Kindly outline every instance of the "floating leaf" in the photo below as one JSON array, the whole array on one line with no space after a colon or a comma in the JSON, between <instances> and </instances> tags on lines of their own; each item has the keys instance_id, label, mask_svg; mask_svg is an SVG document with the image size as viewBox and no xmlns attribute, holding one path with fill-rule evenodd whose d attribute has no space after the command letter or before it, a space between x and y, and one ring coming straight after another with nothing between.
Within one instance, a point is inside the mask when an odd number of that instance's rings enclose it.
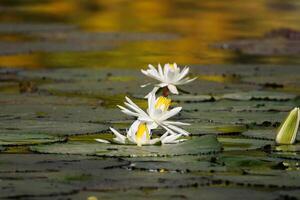
<instances>
[{"instance_id":1,"label":"floating leaf","mask_svg":"<svg viewBox=\"0 0 300 200\"><path fill-rule=\"evenodd\" d=\"M184 142L177 144L167 144L159 146L144 146L140 147L135 145L121 145L113 144L91 143L73 142L69 142L64 144L40 145L31 147L31 150L42 153L67 154L94 155L109 157L136 157L159 156L167 156L190 155L197 155L202 154L220 152L221 146L216 137L211 135L206 135L208 136L194 137Z\"/></svg>"},{"instance_id":2,"label":"floating leaf","mask_svg":"<svg viewBox=\"0 0 300 200\"><path fill-rule=\"evenodd\" d=\"M130 161L131 163L130 168L133 170L137 169L140 170L145 170L162 172L175 171L185 172L198 171L208 172L213 171L226 171L226 169L222 163L210 162L215 159L217 159L213 156L207 155L196 156L184 155L185 156L167 157L155 157L157 158L149 157L143 157L127 158L126 160Z\"/></svg>"},{"instance_id":3,"label":"floating leaf","mask_svg":"<svg viewBox=\"0 0 300 200\"><path fill-rule=\"evenodd\" d=\"M263 140L247 139L249 138L226 137L221 137L217 139L220 141L218 142L222 143L225 152L226 151L247 150L253 150L261 148L265 146L266 145L271 145L275 142L271 141Z\"/></svg>"},{"instance_id":4,"label":"floating leaf","mask_svg":"<svg viewBox=\"0 0 300 200\"><path fill-rule=\"evenodd\" d=\"M78 193L70 196L70 198L75 199L85 199L89 197L92 199L92 197L96 197L99 199L106 199L117 200L121 197L128 199L153 199L157 200L176 199L202 199L211 200L220 199L229 200L237 198L238 199L248 200L257 199L271 200L275 199L280 195L275 192L271 193L263 190L258 190L251 188L245 188L237 187L239 188L219 186L218 181L215 181L215 183L207 183L207 186L196 187L196 184L189 187L184 187L185 185L179 188L175 187L165 188L145 188L142 190L134 189L136 190L118 190L113 192L111 191L99 191L95 190L91 191L81 191ZM210 184L213 187L209 187ZM281 190L280 193L284 193ZM221 184L226 184L222 182Z\"/></svg>"},{"instance_id":5,"label":"floating leaf","mask_svg":"<svg viewBox=\"0 0 300 200\"><path fill-rule=\"evenodd\" d=\"M274 141L276 138L277 133L276 129L259 129L257 130L249 130L245 132L242 133L242 135L243 135L250 138L257 139L270 140ZM297 135L296 140L300 140L300 135Z\"/></svg>"},{"instance_id":6,"label":"floating leaf","mask_svg":"<svg viewBox=\"0 0 300 200\"><path fill-rule=\"evenodd\" d=\"M60 142L65 140L65 138L52 136L40 133L23 133L25 134L17 133L1 133L0 136L0 145L4 146L23 145L31 145L36 144L49 143Z\"/></svg>"},{"instance_id":7,"label":"floating leaf","mask_svg":"<svg viewBox=\"0 0 300 200\"><path fill-rule=\"evenodd\" d=\"M285 101L289 100L294 99L298 96L293 94L275 92L265 91L250 91L248 92L243 92L227 94L226 94L221 97L225 99L238 100L246 101L255 100L260 100L279 101Z\"/></svg>"},{"instance_id":8,"label":"floating leaf","mask_svg":"<svg viewBox=\"0 0 300 200\"><path fill-rule=\"evenodd\" d=\"M58 135L70 135L83 134L101 132L99 131L107 130L108 127L100 124L84 123L77 122L55 121L30 120L12 119L14 120L4 120L0 121L0 135L4 134L9 135L15 134L24 135L21 137L26 137L26 134L34 134L39 135L37 134Z\"/></svg>"},{"instance_id":9,"label":"floating leaf","mask_svg":"<svg viewBox=\"0 0 300 200\"><path fill-rule=\"evenodd\" d=\"M236 134L241 133L246 130L246 126L244 125L218 124L213 123L197 122L194 121L193 123L192 121L190 126L183 127L192 135L196 135L215 134Z\"/></svg>"}]
</instances>

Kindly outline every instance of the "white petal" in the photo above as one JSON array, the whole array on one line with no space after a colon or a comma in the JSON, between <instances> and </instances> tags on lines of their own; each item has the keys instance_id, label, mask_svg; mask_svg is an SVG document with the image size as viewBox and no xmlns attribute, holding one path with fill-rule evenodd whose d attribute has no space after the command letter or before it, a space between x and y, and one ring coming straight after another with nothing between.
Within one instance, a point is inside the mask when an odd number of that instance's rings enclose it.
<instances>
[{"instance_id":1,"label":"white petal","mask_svg":"<svg viewBox=\"0 0 300 200\"><path fill-rule=\"evenodd\" d=\"M152 92L149 96L148 99L148 113L151 117L152 116L155 110L155 104L156 100L155 93Z\"/></svg>"},{"instance_id":2,"label":"white petal","mask_svg":"<svg viewBox=\"0 0 300 200\"><path fill-rule=\"evenodd\" d=\"M128 115L137 117L141 116L139 114L131 111L119 105L116 106L118 107L122 110L120 111Z\"/></svg>"},{"instance_id":3,"label":"white petal","mask_svg":"<svg viewBox=\"0 0 300 200\"><path fill-rule=\"evenodd\" d=\"M178 143L175 141L183 135L181 134L175 134L177 135L172 135L165 137L162 141L163 144Z\"/></svg>"},{"instance_id":4,"label":"white petal","mask_svg":"<svg viewBox=\"0 0 300 200\"><path fill-rule=\"evenodd\" d=\"M144 98L147 98L148 99L151 93L156 93L159 89L159 87L154 87L152 91L147 94Z\"/></svg>"},{"instance_id":5,"label":"white petal","mask_svg":"<svg viewBox=\"0 0 300 200\"><path fill-rule=\"evenodd\" d=\"M141 70L141 71L144 75L148 76L148 71L146 70Z\"/></svg>"},{"instance_id":6,"label":"white petal","mask_svg":"<svg viewBox=\"0 0 300 200\"><path fill-rule=\"evenodd\" d=\"M177 133L182 134L188 136L190 133L176 126L172 125L166 125L167 127Z\"/></svg>"},{"instance_id":7,"label":"white petal","mask_svg":"<svg viewBox=\"0 0 300 200\"><path fill-rule=\"evenodd\" d=\"M114 137L114 140L120 142L120 143L124 143L125 145L126 137L125 136L121 134L117 131L111 127L110 128L110 129L114 134L116 137L115 139Z\"/></svg>"},{"instance_id":8,"label":"white petal","mask_svg":"<svg viewBox=\"0 0 300 200\"><path fill-rule=\"evenodd\" d=\"M140 116L144 116L146 114L142 109L138 108L137 108L131 104L130 104L126 102L125 101L125 105L130 108Z\"/></svg>"},{"instance_id":9,"label":"white petal","mask_svg":"<svg viewBox=\"0 0 300 200\"><path fill-rule=\"evenodd\" d=\"M197 77L195 77L191 79L187 78L183 80L177 82L176 85L183 85L191 82L197 79Z\"/></svg>"},{"instance_id":10,"label":"white petal","mask_svg":"<svg viewBox=\"0 0 300 200\"><path fill-rule=\"evenodd\" d=\"M149 144L153 145L159 142L161 140L158 138L154 138L156 139L152 139L147 142Z\"/></svg>"},{"instance_id":11,"label":"white petal","mask_svg":"<svg viewBox=\"0 0 300 200\"><path fill-rule=\"evenodd\" d=\"M131 126L130 125L129 132L136 134L135 133L137 132L139 124L142 122L138 120L136 120L136 122L135 120Z\"/></svg>"},{"instance_id":12,"label":"white petal","mask_svg":"<svg viewBox=\"0 0 300 200\"><path fill-rule=\"evenodd\" d=\"M169 84L164 82L157 85L161 88L164 87L168 85Z\"/></svg>"},{"instance_id":13,"label":"white petal","mask_svg":"<svg viewBox=\"0 0 300 200\"><path fill-rule=\"evenodd\" d=\"M190 125L192 124L180 122L174 121L164 121L165 124L176 125L181 126Z\"/></svg>"},{"instance_id":14,"label":"white petal","mask_svg":"<svg viewBox=\"0 0 300 200\"><path fill-rule=\"evenodd\" d=\"M160 138L160 140L162 140L168 136L169 134L169 132L167 130Z\"/></svg>"},{"instance_id":15,"label":"white petal","mask_svg":"<svg viewBox=\"0 0 300 200\"><path fill-rule=\"evenodd\" d=\"M176 94L178 94L178 90L177 90L176 86L169 84L168 86L168 90L169 89L171 93Z\"/></svg>"},{"instance_id":16,"label":"white petal","mask_svg":"<svg viewBox=\"0 0 300 200\"><path fill-rule=\"evenodd\" d=\"M178 81L185 77L188 73L189 72L189 68L187 67L185 67L180 73L178 77L177 76L178 80L177 78Z\"/></svg>"},{"instance_id":17,"label":"white petal","mask_svg":"<svg viewBox=\"0 0 300 200\"><path fill-rule=\"evenodd\" d=\"M130 104L136 108L136 110L140 111L139 112L139 114L143 115L147 115L141 108L134 103L131 99L126 96L125 98L129 104Z\"/></svg>"},{"instance_id":18,"label":"white petal","mask_svg":"<svg viewBox=\"0 0 300 200\"><path fill-rule=\"evenodd\" d=\"M153 83L146 83L148 84L144 84L139 87L143 88L146 87L152 84Z\"/></svg>"},{"instance_id":19,"label":"white petal","mask_svg":"<svg viewBox=\"0 0 300 200\"><path fill-rule=\"evenodd\" d=\"M97 142L109 144L110 142L106 140L100 139L95 139Z\"/></svg>"},{"instance_id":20,"label":"white petal","mask_svg":"<svg viewBox=\"0 0 300 200\"><path fill-rule=\"evenodd\" d=\"M162 65L158 64L158 68L159 74L161 77L162 79L164 76L163 71L161 66Z\"/></svg>"},{"instance_id":21,"label":"white petal","mask_svg":"<svg viewBox=\"0 0 300 200\"><path fill-rule=\"evenodd\" d=\"M181 111L182 107L175 107L177 108L173 108L172 110L164 112L163 114L159 119L159 121L163 121L168 119L168 118L172 117L177 114Z\"/></svg>"}]
</instances>

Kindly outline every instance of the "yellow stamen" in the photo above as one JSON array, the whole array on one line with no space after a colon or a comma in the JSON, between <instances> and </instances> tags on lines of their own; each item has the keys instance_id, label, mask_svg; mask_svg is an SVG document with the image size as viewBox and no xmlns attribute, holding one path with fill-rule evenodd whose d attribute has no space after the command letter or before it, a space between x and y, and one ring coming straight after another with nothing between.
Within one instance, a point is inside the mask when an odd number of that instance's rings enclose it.
<instances>
[{"instance_id":1,"label":"yellow stamen","mask_svg":"<svg viewBox=\"0 0 300 200\"><path fill-rule=\"evenodd\" d=\"M168 65L170 69L175 70L175 65L174 64L170 64Z\"/></svg>"},{"instance_id":2,"label":"yellow stamen","mask_svg":"<svg viewBox=\"0 0 300 200\"><path fill-rule=\"evenodd\" d=\"M161 109L163 111L167 111L171 103L171 99L161 96L157 99L155 106L156 109Z\"/></svg>"},{"instance_id":3,"label":"yellow stamen","mask_svg":"<svg viewBox=\"0 0 300 200\"><path fill-rule=\"evenodd\" d=\"M138 145L140 146L142 141L142 139L146 133L146 140L150 140L150 136L149 131L146 124L144 123L140 123L138 127L138 129L136 133L136 140Z\"/></svg>"}]
</instances>

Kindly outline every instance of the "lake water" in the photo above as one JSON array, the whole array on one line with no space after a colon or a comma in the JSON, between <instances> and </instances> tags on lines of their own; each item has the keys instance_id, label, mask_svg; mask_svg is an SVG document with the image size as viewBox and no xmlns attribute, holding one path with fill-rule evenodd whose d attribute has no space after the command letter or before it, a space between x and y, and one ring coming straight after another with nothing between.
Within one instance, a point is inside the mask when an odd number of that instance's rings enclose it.
<instances>
[{"instance_id":1,"label":"lake water","mask_svg":"<svg viewBox=\"0 0 300 200\"><path fill-rule=\"evenodd\" d=\"M0 66L5 67L40 68L83 67L95 68L110 67L141 68L150 63L157 63L176 62L183 65L202 64L268 63L299 63L299 57L279 56L275 57L265 56L248 56L233 52L212 48L212 44L236 39L258 37L271 30L285 27L300 30L300 2L295 0L261 0L245 1L229 0L225 1L213 0L206 1L186 0L163 1L153 0L140 0L136 1L124 0L114 0L110 1L98 0L83 1L79 0L62 0L58 1L50 0L41 1L35 0L21 1L1 0L0 5L0 40L2 48L0 48Z\"/></svg>"}]
</instances>

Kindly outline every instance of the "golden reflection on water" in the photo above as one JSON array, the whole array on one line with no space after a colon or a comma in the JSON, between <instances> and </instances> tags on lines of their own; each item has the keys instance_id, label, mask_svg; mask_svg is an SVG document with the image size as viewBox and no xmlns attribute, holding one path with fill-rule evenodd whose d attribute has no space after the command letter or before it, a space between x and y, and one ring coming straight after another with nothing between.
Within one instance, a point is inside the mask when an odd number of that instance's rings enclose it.
<instances>
[{"instance_id":1,"label":"golden reflection on water","mask_svg":"<svg viewBox=\"0 0 300 200\"><path fill-rule=\"evenodd\" d=\"M34 52L29 54L0 56L0 66L6 66L32 68L70 67L100 67L104 66L138 68L145 66L149 63L156 63L175 62L188 65L195 64L209 64L251 62L284 63L292 61L284 57L249 57L230 52L214 49L209 46L215 43L234 39L259 36L272 29L284 27L300 29L300 2L295 0L280 1L276 0L255 0L251 1L235 0L220 1L216 0L172 0L159 1L155 0L140 0L136 1L126 0L92 0L88 1L78 0L53 0L41 1L35 0L25 1L15 0L17 1L2 0L0 6L3 10L0 14L0 23L59 23L78 26L81 30L89 32L129 32L172 33L180 36L176 40L154 41L137 41L125 42L113 50L80 52L56 52L48 53ZM0 41L29 41L33 39L23 34L11 36L0 34Z\"/></svg>"}]
</instances>

